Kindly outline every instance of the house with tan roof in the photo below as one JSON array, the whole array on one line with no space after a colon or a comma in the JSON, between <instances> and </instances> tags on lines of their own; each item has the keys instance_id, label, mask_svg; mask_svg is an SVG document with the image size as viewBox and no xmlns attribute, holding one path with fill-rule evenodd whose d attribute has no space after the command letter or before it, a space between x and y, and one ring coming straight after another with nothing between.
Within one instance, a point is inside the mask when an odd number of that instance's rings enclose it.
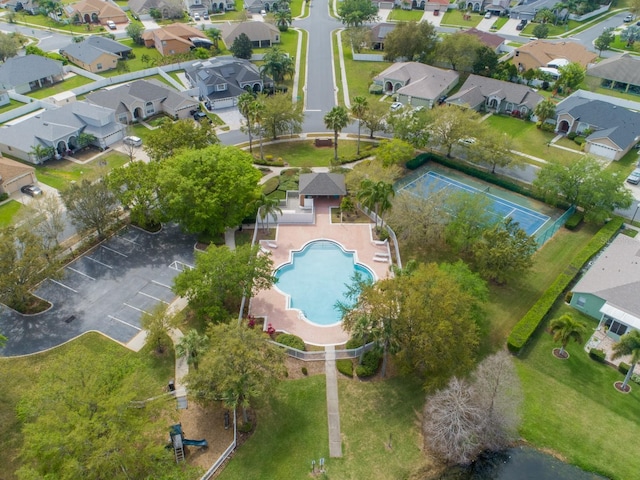
<instances>
[{"instance_id":1,"label":"house with tan roof","mask_svg":"<svg viewBox=\"0 0 640 480\"><path fill-rule=\"evenodd\" d=\"M528 116L544 98L530 87L525 85L508 82L478 75L470 74L465 82L455 95L453 95L446 100L446 104L469 108L478 111L491 111L524 117Z\"/></svg>"},{"instance_id":2,"label":"house with tan roof","mask_svg":"<svg viewBox=\"0 0 640 480\"><path fill-rule=\"evenodd\" d=\"M174 23L158 29L150 30L145 31L142 36L145 45L149 48L155 47L163 56L168 55L173 55L190 51L194 46L193 39L202 39L209 40L203 31L189 25L180 23Z\"/></svg>"},{"instance_id":3,"label":"house with tan roof","mask_svg":"<svg viewBox=\"0 0 640 480\"><path fill-rule=\"evenodd\" d=\"M20 191L20 188L26 185L37 183L35 172L35 168L7 158L0 156L0 194L5 193L9 195L16 192Z\"/></svg>"},{"instance_id":4,"label":"house with tan roof","mask_svg":"<svg viewBox=\"0 0 640 480\"><path fill-rule=\"evenodd\" d=\"M254 48L269 47L280 42L280 30L274 25L269 23L257 21L249 21L237 23L228 23L220 25L222 38L227 48L230 48L236 38L243 33L250 39Z\"/></svg>"},{"instance_id":5,"label":"house with tan roof","mask_svg":"<svg viewBox=\"0 0 640 480\"><path fill-rule=\"evenodd\" d=\"M128 18L125 12L118 6L112 2L100 0L82 0L79 2L66 6L65 10L68 16L72 18L77 18L78 23L99 23L106 26L107 21L112 21L117 24L124 24L128 23Z\"/></svg>"},{"instance_id":6,"label":"house with tan roof","mask_svg":"<svg viewBox=\"0 0 640 480\"><path fill-rule=\"evenodd\" d=\"M597 58L597 54L588 50L579 43L568 41L555 42L542 40L534 40L518 48L514 51L512 61L517 67L519 72L524 72L530 69L536 70L542 67L553 67L572 62L579 63L584 69Z\"/></svg>"},{"instance_id":7,"label":"house with tan roof","mask_svg":"<svg viewBox=\"0 0 640 480\"><path fill-rule=\"evenodd\" d=\"M459 78L458 73L452 70L447 70L416 62L396 62L373 79L374 83L383 86L383 90L388 94L396 94L398 102L416 107L421 106L431 109L438 99L449 92L457 85Z\"/></svg>"},{"instance_id":8,"label":"house with tan roof","mask_svg":"<svg viewBox=\"0 0 640 480\"><path fill-rule=\"evenodd\" d=\"M598 320L598 330L604 329L607 336L616 341L623 335L631 330L640 330L640 261L640 236L633 238L620 233L599 255L596 259L591 262L587 271L572 289L572 294L570 305L574 308Z\"/></svg>"},{"instance_id":9,"label":"house with tan roof","mask_svg":"<svg viewBox=\"0 0 640 480\"><path fill-rule=\"evenodd\" d=\"M481 43L491 48L494 52L498 52L505 43L505 39L498 35L491 33L479 30L474 27L469 29L462 32L473 36L479 39Z\"/></svg>"},{"instance_id":10,"label":"house with tan roof","mask_svg":"<svg viewBox=\"0 0 640 480\"><path fill-rule=\"evenodd\" d=\"M60 53L76 65L90 72L96 73L116 68L119 60L127 58L133 49L121 43L106 37L94 35L79 42L74 42L60 50Z\"/></svg>"},{"instance_id":11,"label":"house with tan roof","mask_svg":"<svg viewBox=\"0 0 640 480\"><path fill-rule=\"evenodd\" d=\"M587 75L601 79L601 85L606 88L622 91L626 93L631 93L640 94L640 59L637 57L628 53L624 53L603 60L596 64L590 65L587 69Z\"/></svg>"}]
</instances>

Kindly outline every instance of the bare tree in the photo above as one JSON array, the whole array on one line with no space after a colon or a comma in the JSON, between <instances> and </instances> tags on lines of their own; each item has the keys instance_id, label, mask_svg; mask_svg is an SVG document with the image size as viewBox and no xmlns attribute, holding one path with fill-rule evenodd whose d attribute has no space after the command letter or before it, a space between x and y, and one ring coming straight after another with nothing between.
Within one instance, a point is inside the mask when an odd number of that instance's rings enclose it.
<instances>
[{"instance_id":1,"label":"bare tree","mask_svg":"<svg viewBox=\"0 0 640 480\"><path fill-rule=\"evenodd\" d=\"M64 208L58 196L47 192L40 196L34 197L29 204L23 216L19 219L19 223L28 222L32 232L38 235L42 240L44 247L49 250L55 248L59 242L58 237L63 231L65 226L64 219Z\"/></svg>"}]
</instances>

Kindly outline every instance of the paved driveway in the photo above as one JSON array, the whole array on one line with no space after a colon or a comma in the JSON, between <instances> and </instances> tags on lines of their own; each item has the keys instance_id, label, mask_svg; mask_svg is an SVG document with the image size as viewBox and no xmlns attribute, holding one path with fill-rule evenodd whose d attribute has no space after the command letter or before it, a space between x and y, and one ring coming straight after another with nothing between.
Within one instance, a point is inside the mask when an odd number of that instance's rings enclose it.
<instances>
[{"instance_id":1,"label":"paved driveway","mask_svg":"<svg viewBox=\"0 0 640 480\"><path fill-rule=\"evenodd\" d=\"M124 345L140 332L140 318L143 312L149 312L159 303L170 303L175 297L171 289L173 279L185 265L194 265L194 238L180 233L178 226L166 226L159 234L149 234L134 227L128 227L63 268L61 278L44 280L34 291L36 295L52 303L52 308L41 314L26 316L0 305L0 330L9 340L0 353L5 356L25 355L55 347L89 331L98 331Z\"/></svg>"}]
</instances>

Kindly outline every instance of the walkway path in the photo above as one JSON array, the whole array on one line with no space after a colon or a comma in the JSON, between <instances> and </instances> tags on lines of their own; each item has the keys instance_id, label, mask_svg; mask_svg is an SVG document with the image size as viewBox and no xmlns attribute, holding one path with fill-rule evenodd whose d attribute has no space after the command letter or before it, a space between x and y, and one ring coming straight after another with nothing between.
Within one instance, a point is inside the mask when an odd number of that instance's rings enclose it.
<instances>
[{"instance_id":1,"label":"walkway path","mask_svg":"<svg viewBox=\"0 0 640 480\"><path fill-rule=\"evenodd\" d=\"M336 362L335 361L335 350L334 346L325 346L326 357L325 364L326 386L327 407L329 436L329 453L331 458L342 457L341 437L338 392Z\"/></svg>"}]
</instances>

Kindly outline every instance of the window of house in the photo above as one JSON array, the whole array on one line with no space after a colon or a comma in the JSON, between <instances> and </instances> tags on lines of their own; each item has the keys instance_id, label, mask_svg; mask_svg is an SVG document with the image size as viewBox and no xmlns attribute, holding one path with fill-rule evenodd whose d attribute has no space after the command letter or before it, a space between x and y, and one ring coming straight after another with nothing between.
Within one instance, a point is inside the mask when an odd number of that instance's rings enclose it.
<instances>
[{"instance_id":1,"label":"window of house","mask_svg":"<svg viewBox=\"0 0 640 480\"><path fill-rule=\"evenodd\" d=\"M128 118L126 114L121 114L120 116L119 114L118 121L120 123L124 123L126 124L128 120Z\"/></svg>"},{"instance_id":2,"label":"window of house","mask_svg":"<svg viewBox=\"0 0 640 480\"><path fill-rule=\"evenodd\" d=\"M619 335L621 336L625 334L627 330L627 326L617 321L613 321L611 324L609 331L614 334Z\"/></svg>"},{"instance_id":3,"label":"window of house","mask_svg":"<svg viewBox=\"0 0 640 480\"><path fill-rule=\"evenodd\" d=\"M227 85L225 84L219 84L217 85L216 86L216 91L223 91L227 90Z\"/></svg>"},{"instance_id":4,"label":"window of house","mask_svg":"<svg viewBox=\"0 0 640 480\"><path fill-rule=\"evenodd\" d=\"M164 40L161 41L162 46L166 46L167 42Z\"/></svg>"},{"instance_id":5,"label":"window of house","mask_svg":"<svg viewBox=\"0 0 640 480\"><path fill-rule=\"evenodd\" d=\"M103 68L101 63L98 63L97 66L96 66L98 70L101 70Z\"/></svg>"},{"instance_id":6,"label":"window of house","mask_svg":"<svg viewBox=\"0 0 640 480\"><path fill-rule=\"evenodd\" d=\"M154 107L152 102L147 102L145 105L145 111L146 115L150 115L154 113L155 111Z\"/></svg>"},{"instance_id":7,"label":"window of house","mask_svg":"<svg viewBox=\"0 0 640 480\"><path fill-rule=\"evenodd\" d=\"M586 297L582 296L579 296L576 302L576 306L581 307L579 308L584 308L584 307L586 303Z\"/></svg>"}]
</instances>

